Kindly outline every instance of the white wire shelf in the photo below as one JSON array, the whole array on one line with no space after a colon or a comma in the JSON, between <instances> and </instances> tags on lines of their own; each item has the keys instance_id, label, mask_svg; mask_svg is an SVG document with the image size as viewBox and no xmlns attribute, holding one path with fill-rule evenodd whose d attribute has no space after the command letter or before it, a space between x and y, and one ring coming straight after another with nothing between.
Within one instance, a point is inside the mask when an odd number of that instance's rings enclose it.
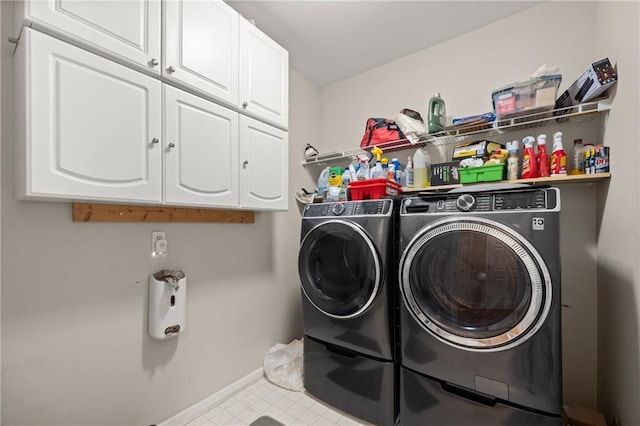
<instances>
[{"instance_id":1,"label":"white wire shelf","mask_svg":"<svg viewBox=\"0 0 640 426\"><path fill-rule=\"evenodd\" d=\"M385 152L390 152L413 148L417 146L421 147L430 144L438 146L452 144L470 136L484 134L488 136L525 128L540 126L554 122L565 122L571 118L609 111L611 107L608 99L601 100L568 107L503 119L490 123L450 127L441 132L429 135L429 137L421 140L414 144L407 139L388 142L376 145ZM302 166L313 165L322 165L331 161L354 157L368 152L360 148L326 153L302 161Z\"/></svg>"}]
</instances>

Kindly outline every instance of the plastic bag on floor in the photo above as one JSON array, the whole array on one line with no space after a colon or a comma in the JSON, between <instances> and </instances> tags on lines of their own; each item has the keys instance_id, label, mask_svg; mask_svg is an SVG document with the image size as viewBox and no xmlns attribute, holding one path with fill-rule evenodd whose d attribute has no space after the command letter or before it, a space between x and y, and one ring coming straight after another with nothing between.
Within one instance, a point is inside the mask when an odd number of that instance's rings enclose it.
<instances>
[{"instance_id":1,"label":"plastic bag on floor","mask_svg":"<svg viewBox=\"0 0 640 426\"><path fill-rule=\"evenodd\" d=\"M303 344L301 340L294 339L291 343L287 344L276 343L276 345L270 348L264 359L264 371L268 380L277 385L286 389L297 391L303 391Z\"/></svg>"}]
</instances>

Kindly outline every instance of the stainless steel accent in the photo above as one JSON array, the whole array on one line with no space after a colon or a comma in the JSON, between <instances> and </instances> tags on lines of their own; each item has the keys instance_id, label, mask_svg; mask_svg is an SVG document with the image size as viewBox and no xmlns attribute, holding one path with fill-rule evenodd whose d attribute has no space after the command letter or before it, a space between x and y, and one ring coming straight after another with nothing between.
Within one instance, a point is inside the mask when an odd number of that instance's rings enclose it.
<instances>
[{"instance_id":1,"label":"stainless steel accent","mask_svg":"<svg viewBox=\"0 0 640 426\"><path fill-rule=\"evenodd\" d=\"M459 210L467 212L471 210L475 204L476 200L474 196L470 194L463 194L457 198L456 201L456 206Z\"/></svg>"},{"instance_id":2,"label":"stainless steel accent","mask_svg":"<svg viewBox=\"0 0 640 426\"><path fill-rule=\"evenodd\" d=\"M171 149L175 147L175 144L172 142L168 144L168 148Z\"/></svg>"},{"instance_id":3,"label":"stainless steel accent","mask_svg":"<svg viewBox=\"0 0 640 426\"><path fill-rule=\"evenodd\" d=\"M153 58L147 62L150 67L156 67L159 63L157 59Z\"/></svg>"},{"instance_id":4,"label":"stainless steel accent","mask_svg":"<svg viewBox=\"0 0 640 426\"><path fill-rule=\"evenodd\" d=\"M246 161L243 161L242 165L243 169L247 169L246 168L248 164L248 160L244 160Z\"/></svg>"},{"instance_id":5,"label":"stainless steel accent","mask_svg":"<svg viewBox=\"0 0 640 426\"><path fill-rule=\"evenodd\" d=\"M244 109L246 109L248 106L248 102L244 101L246 102L243 102L242 107Z\"/></svg>"},{"instance_id":6,"label":"stainless steel accent","mask_svg":"<svg viewBox=\"0 0 640 426\"><path fill-rule=\"evenodd\" d=\"M171 74L175 72L175 68L172 66L170 66L166 69L167 73Z\"/></svg>"},{"instance_id":7,"label":"stainless steel accent","mask_svg":"<svg viewBox=\"0 0 640 426\"><path fill-rule=\"evenodd\" d=\"M374 261L375 267L375 281L373 290L370 297L359 310L349 315L339 316L325 311L314 303L312 299L307 293L304 285L301 285L302 290L309 302L325 315L335 318L342 319L347 319L356 317L367 310L371 305L378 295L378 291L380 286L381 270L380 260L375 247L370 238L361 226L356 223L339 219L325 221L315 226L308 232L306 234L300 245L300 247L304 246L305 242L310 235L313 235L314 231L319 228L332 223L339 223L353 229L362 239L365 242Z\"/></svg>"},{"instance_id":8,"label":"stainless steel accent","mask_svg":"<svg viewBox=\"0 0 640 426\"><path fill-rule=\"evenodd\" d=\"M19 43L19 39L17 38L12 37L8 37L8 41L13 44L17 44Z\"/></svg>"},{"instance_id":9,"label":"stainless steel accent","mask_svg":"<svg viewBox=\"0 0 640 426\"><path fill-rule=\"evenodd\" d=\"M338 204L333 205L332 210L333 213L338 216L342 214L345 210L345 208L344 204L340 203L336 203Z\"/></svg>"},{"instance_id":10,"label":"stainless steel accent","mask_svg":"<svg viewBox=\"0 0 640 426\"><path fill-rule=\"evenodd\" d=\"M543 259L531 244L508 227L493 220L469 216L453 216L436 221L421 230L407 246L401 258L399 271L400 289L412 315L420 325L444 343L456 347L460 346L467 350L486 352L510 349L525 342L537 332L547 317L553 296L550 274ZM510 330L502 334L488 338L474 339L453 334L440 327L429 319L418 306L410 287L409 278L410 270L415 256L428 241L442 234L461 230L479 232L500 240L514 251L523 263L531 281L532 290L531 301L526 313L520 322Z\"/></svg>"},{"instance_id":11,"label":"stainless steel accent","mask_svg":"<svg viewBox=\"0 0 640 426\"><path fill-rule=\"evenodd\" d=\"M151 142L153 144L157 144L159 143L159 139L154 137Z\"/></svg>"}]
</instances>

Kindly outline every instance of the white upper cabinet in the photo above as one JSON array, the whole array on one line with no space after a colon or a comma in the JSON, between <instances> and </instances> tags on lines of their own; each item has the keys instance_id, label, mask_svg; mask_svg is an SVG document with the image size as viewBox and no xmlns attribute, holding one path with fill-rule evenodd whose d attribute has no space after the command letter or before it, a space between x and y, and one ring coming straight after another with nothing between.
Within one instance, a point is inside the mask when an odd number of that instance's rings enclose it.
<instances>
[{"instance_id":1,"label":"white upper cabinet","mask_svg":"<svg viewBox=\"0 0 640 426\"><path fill-rule=\"evenodd\" d=\"M281 126L288 127L288 52L253 25L244 19L240 17L240 91L239 106L245 110Z\"/></svg>"},{"instance_id":2,"label":"white upper cabinet","mask_svg":"<svg viewBox=\"0 0 640 426\"><path fill-rule=\"evenodd\" d=\"M165 165L165 195L164 200L166 204L239 207L238 186L238 113L172 87L164 85L165 113L164 161Z\"/></svg>"},{"instance_id":3,"label":"white upper cabinet","mask_svg":"<svg viewBox=\"0 0 640 426\"><path fill-rule=\"evenodd\" d=\"M16 111L17 127L17 195L22 197L91 200L108 200L150 202L161 202L161 83L155 79L38 32L25 28L15 58Z\"/></svg>"},{"instance_id":4,"label":"white upper cabinet","mask_svg":"<svg viewBox=\"0 0 640 426\"><path fill-rule=\"evenodd\" d=\"M164 3L164 21L165 25L164 38L163 75L169 79L189 85L196 89L225 101L235 106L238 104L238 26L239 18L236 12L220 0L195 1L191 0L171 0Z\"/></svg>"},{"instance_id":5,"label":"white upper cabinet","mask_svg":"<svg viewBox=\"0 0 640 426\"><path fill-rule=\"evenodd\" d=\"M242 207L260 210L288 210L288 133L246 116L240 116L240 161L241 165L240 176L240 198Z\"/></svg>"},{"instance_id":6,"label":"white upper cabinet","mask_svg":"<svg viewBox=\"0 0 640 426\"><path fill-rule=\"evenodd\" d=\"M102 51L116 55L130 62L134 62L142 67L159 73L161 46L161 4L159 0L80 1L76 0L26 0L16 3L17 31L24 22L49 29L60 35L78 40Z\"/></svg>"}]
</instances>

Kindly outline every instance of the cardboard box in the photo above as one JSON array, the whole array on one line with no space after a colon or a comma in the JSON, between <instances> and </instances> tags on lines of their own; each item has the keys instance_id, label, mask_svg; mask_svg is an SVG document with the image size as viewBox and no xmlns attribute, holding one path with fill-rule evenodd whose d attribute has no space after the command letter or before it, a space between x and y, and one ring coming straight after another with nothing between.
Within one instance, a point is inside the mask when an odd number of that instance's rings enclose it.
<instances>
[{"instance_id":1,"label":"cardboard box","mask_svg":"<svg viewBox=\"0 0 640 426\"><path fill-rule=\"evenodd\" d=\"M458 170L460 161L453 161L451 162L439 163L431 165L431 185L434 186L442 185L455 184L460 183L459 171Z\"/></svg>"},{"instance_id":2,"label":"cardboard box","mask_svg":"<svg viewBox=\"0 0 640 426\"><path fill-rule=\"evenodd\" d=\"M566 417L567 424L574 426L608 426L602 413L594 410L578 406L564 406L564 410Z\"/></svg>"},{"instance_id":3,"label":"cardboard box","mask_svg":"<svg viewBox=\"0 0 640 426\"><path fill-rule=\"evenodd\" d=\"M498 143L486 140L482 140L480 141L465 143L456 146L453 151L452 160L460 160L466 158L481 158L487 161L496 150L504 150L505 146Z\"/></svg>"},{"instance_id":4,"label":"cardboard box","mask_svg":"<svg viewBox=\"0 0 640 426\"><path fill-rule=\"evenodd\" d=\"M588 69L566 90L560 96L556 101L555 108L565 108L595 99L610 87L617 82L617 74L607 57L590 65Z\"/></svg>"}]
</instances>

